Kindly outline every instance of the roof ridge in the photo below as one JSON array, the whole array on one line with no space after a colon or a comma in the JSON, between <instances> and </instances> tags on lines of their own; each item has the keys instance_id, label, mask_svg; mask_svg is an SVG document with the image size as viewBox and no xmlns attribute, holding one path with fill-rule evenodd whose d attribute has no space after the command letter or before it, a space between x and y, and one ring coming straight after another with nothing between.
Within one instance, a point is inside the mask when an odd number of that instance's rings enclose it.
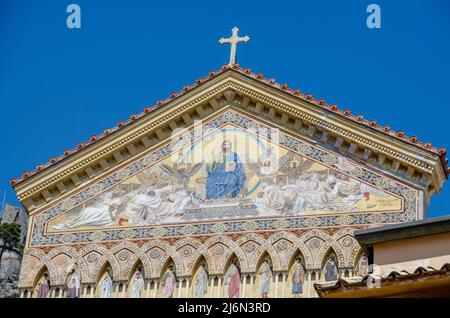
<instances>
[{"instance_id":1,"label":"roof ridge","mask_svg":"<svg viewBox=\"0 0 450 318\"><path fill-rule=\"evenodd\" d=\"M446 174L447 176L449 171L445 157L446 153L446 149L442 147L438 149L432 146L431 142L424 143L418 140L418 136L413 136L409 137L405 135L403 130L396 131L392 130L390 126L379 126L376 120L366 120L363 115L354 115L349 109L343 110L339 109L336 104L326 104L323 98L315 99L311 93L304 94L298 89L292 89L285 83L279 84L272 78L266 79L262 73L253 73L250 68L243 68L238 64L234 64L230 67L228 64L224 64L221 69L214 71L210 71L207 76L196 80L193 84L183 86L183 91L173 92L166 99L158 100L155 105L145 107L141 113L137 114L133 114L125 121L119 121L114 127L105 129L102 133L91 136L89 141L79 143L76 148L69 150L65 150L62 155L51 157L47 163L38 165L34 170L24 172L21 177L9 179L12 187L49 168L73 155L81 150L110 135L120 129L130 124L192 90L230 69L251 78L308 102L316 105L323 109L336 114L372 129L378 131L402 141L439 155Z\"/></svg>"}]
</instances>

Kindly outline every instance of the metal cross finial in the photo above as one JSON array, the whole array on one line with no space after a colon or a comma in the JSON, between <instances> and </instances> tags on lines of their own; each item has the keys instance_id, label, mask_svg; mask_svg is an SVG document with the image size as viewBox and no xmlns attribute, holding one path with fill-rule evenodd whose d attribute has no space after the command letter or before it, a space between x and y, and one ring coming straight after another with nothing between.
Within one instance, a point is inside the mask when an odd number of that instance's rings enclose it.
<instances>
[{"instance_id":1,"label":"metal cross finial","mask_svg":"<svg viewBox=\"0 0 450 318\"><path fill-rule=\"evenodd\" d=\"M243 37L239 37L238 34L239 29L235 26L232 30L232 36L229 38L221 38L219 41L222 45L227 43L231 44L230 57L229 64L230 68L236 61L236 49L237 43L242 42L248 42L251 38L247 36Z\"/></svg>"}]
</instances>

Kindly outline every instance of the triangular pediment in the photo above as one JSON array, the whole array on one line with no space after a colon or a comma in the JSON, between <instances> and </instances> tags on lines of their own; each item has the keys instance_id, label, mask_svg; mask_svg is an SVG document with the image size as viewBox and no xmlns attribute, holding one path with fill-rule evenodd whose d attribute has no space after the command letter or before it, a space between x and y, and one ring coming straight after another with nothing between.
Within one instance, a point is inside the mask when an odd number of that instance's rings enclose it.
<instances>
[{"instance_id":1,"label":"triangular pediment","mask_svg":"<svg viewBox=\"0 0 450 318\"><path fill-rule=\"evenodd\" d=\"M103 191L48 222L48 232L126 227L136 227L232 220L257 220L287 216L313 216L369 212L402 212L402 198L357 179L347 173L357 167L346 159L313 147L273 129L256 124L246 127L252 119L229 109L191 134L184 135L178 146L176 138L174 144L164 146L151 155L154 162L150 163L148 156L121 170L117 175L130 176L110 187L101 182L86 191ZM286 144L279 144L280 136ZM292 138L290 146L287 138Z\"/></svg>"},{"instance_id":2,"label":"triangular pediment","mask_svg":"<svg viewBox=\"0 0 450 318\"><path fill-rule=\"evenodd\" d=\"M367 226L408 221L418 218L421 212L419 191L403 183L388 177L355 161L313 143L230 106L204 120L202 124L177 134L140 156L134 158L121 167L92 184L81 187L79 191L65 198L46 210L37 213L33 222L31 245L76 244L97 241L112 241L124 239L142 239L150 237L171 237L285 229L298 229L315 227Z\"/></svg>"},{"instance_id":3,"label":"triangular pediment","mask_svg":"<svg viewBox=\"0 0 450 318\"><path fill-rule=\"evenodd\" d=\"M191 130L200 122L204 124L231 108L250 118L255 122L261 122L269 127L280 129L313 145L318 145L342 157L366 164L379 172L401 179L430 194L437 191L442 186L445 176L439 155L374 131L357 123L320 108L305 100L301 100L293 96L233 70L227 70L199 84L184 94L172 94L177 97L159 103L160 107L153 109L147 109L145 114L137 115L99 136L93 136L87 146L80 146L77 151L67 152L67 159L54 160L56 164L42 167L28 178L15 185L15 189L26 210L32 214L42 212L80 192L84 188L105 179L109 175L168 143L171 137L181 129Z\"/></svg>"}]
</instances>

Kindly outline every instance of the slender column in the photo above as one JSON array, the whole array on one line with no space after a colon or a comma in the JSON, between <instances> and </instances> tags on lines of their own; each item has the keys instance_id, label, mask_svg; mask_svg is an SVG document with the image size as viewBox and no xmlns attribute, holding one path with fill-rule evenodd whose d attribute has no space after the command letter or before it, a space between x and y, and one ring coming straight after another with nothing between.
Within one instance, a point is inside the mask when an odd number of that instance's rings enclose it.
<instances>
[{"instance_id":1,"label":"slender column","mask_svg":"<svg viewBox=\"0 0 450 318\"><path fill-rule=\"evenodd\" d=\"M253 298L253 289L254 279L254 275L252 274L250 274L250 287L249 285L250 293L249 298Z\"/></svg>"},{"instance_id":2,"label":"slender column","mask_svg":"<svg viewBox=\"0 0 450 318\"><path fill-rule=\"evenodd\" d=\"M288 273L284 272L282 274L282 298L286 298L286 284L287 274Z\"/></svg>"},{"instance_id":3,"label":"slender column","mask_svg":"<svg viewBox=\"0 0 450 318\"><path fill-rule=\"evenodd\" d=\"M24 298L24 290L21 290L20 293L20 298Z\"/></svg>"},{"instance_id":4,"label":"slender column","mask_svg":"<svg viewBox=\"0 0 450 318\"><path fill-rule=\"evenodd\" d=\"M159 288L158 284L159 286L159 281L155 281L154 283L153 298L156 298L157 296L158 286Z\"/></svg>"},{"instance_id":5,"label":"slender column","mask_svg":"<svg viewBox=\"0 0 450 318\"><path fill-rule=\"evenodd\" d=\"M275 276L275 289L274 298L278 298L278 287L279 273L276 273Z\"/></svg>"},{"instance_id":6,"label":"slender column","mask_svg":"<svg viewBox=\"0 0 450 318\"><path fill-rule=\"evenodd\" d=\"M221 292L222 282L221 277L218 277L218 285L217 298L221 298Z\"/></svg>"},{"instance_id":7,"label":"slender column","mask_svg":"<svg viewBox=\"0 0 450 318\"><path fill-rule=\"evenodd\" d=\"M214 288L215 278L213 275L210 280L210 298L214 298Z\"/></svg>"},{"instance_id":8,"label":"slender column","mask_svg":"<svg viewBox=\"0 0 450 318\"><path fill-rule=\"evenodd\" d=\"M353 277L353 270L351 269L349 269L349 277Z\"/></svg>"},{"instance_id":9,"label":"slender column","mask_svg":"<svg viewBox=\"0 0 450 318\"><path fill-rule=\"evenodd\" d=\"M126 295L127 283L123 283L122 286L122 291L121 298L126 298Z\"/></svg>"},{"instance_id":10,"label":"slender column","mask_svg":"<svg viewBox=\"0 0 450 318\"><path fill-rule=\"evenodd\" d=\"M182 284L183 279L180 278L179 281L178 294L178 298L181 298Z\"/></svg>"},{"instance_id":11,"label":"slender column","mask_svg":"<svg viewBox=\"0 0 450 318\"><path fill-rule=\"evenodd\" d=\"M189 292L190 280L188 279L186 279L185 294L185 298L188 298Z\"/></svg>"},{"instance_id":12,"label":"slender column","mask_svg":"<svg viewBox=\"0 0 450 318\"><path fill-rule=\"evenodd\" d=\"M316 281L319 282L321 281L322 275L321 276L322 272L321 270L317 270L316 273ZM319 297L318 296L313 287L314 286L311 286L311 290L312 294L311 297L315 298Z\"/></svg>"},{"instance_id":13,"label":"slender column","mask_svg":"<svg viewBox=\"0 0 450 318\"><path fill-rule=\"evenodd\" d=\"M33 292L33 290L30 290L28 294L28 298L32 298Z\"/></svg>"},{"instance_id":14,"label":"slender column","mask_svg":"<svg viewBox=\"0 0 450 318\"><path fill-rule=\"evenodd\" d=\"M311 297L311 272L309 269L307 272L306 290L307 288L306 293L307 293L306 297L309 298Z\"/></svg>"},{"instance_id":15,"label":"slender column","mask_svg":"<svg viewBox=\"0 0 450 318\"><path fill-rule=\"evenodd\" d=\"M113 293L112 298L118 298L119 296L119 285L118 283L114 283L113 288L114 288L114 292Z\"/></svg>"},{"instance_id":16,"label":"slender column","mask_svg":"<svg viewBox=\"0 0 450 318\"><path fill-rule=\"evenodd\" d=\"M242 290L242 294L240 298L245 298L246 296L246 288L247 274L244 274L243 277Z\"/></svg>"},{"instance_id":17,"label":"slender column","mask_svg":"<svg viewBox=\"0 0 450 318\"><path fill-rule=\"evenodd\" d=\"M50 298L56 298L56 288L53 287L51 290L51 293Z\"/></svg>"},{"instance_id":18,"label":"slender column","mask_svg":"<svg viewBox=\"0 0 450 318\"><path fill-rule=\"evenodd\" d=\"M152 281L148 280L146 286L147 286L146 293L146 297L144 298L150 298L150 292L151 282Z\"/></svg>"},{"instance_id":19,"label":"slender column","mask_svg":"<svg viewBox=\"0 0 450 318\"><path fill-rule=\"evenodd\" d=\"M85 285L83 286L81 287L83 287L82 294L82 298L87 298L87 286Z\"/></svg>"},{"instance_id":20,"label":"slender column","mask_svg":"<svg viewBox=\"0 0 450 318\"><path fill-rule=\"evenodd\" d=\"M94 294L95 286L93 286L95 285L91 286L90 293L90 298L94 298Z\"/></svg>"},{"instance_id":21,"label":"slender column","mask_svg":"<svg viewBox=\"0 0 450 318\"><path fill-rule=\"evenodd\" d=\"M60 288L59 291L58 298L63 298L64 294L64 289Z\"/></svg>"}]
</instances>

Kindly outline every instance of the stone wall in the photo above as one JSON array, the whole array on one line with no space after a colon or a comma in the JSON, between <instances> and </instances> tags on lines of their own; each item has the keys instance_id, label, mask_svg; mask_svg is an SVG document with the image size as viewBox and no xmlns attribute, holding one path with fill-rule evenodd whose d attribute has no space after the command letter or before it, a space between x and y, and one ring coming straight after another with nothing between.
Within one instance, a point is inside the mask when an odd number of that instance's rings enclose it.
<instances>
[{"instance_id":1,"label":"stone wall","mask_svg":"<svg viewBox=\"0 0 450 318\"><path fill-rule=\"evenodd\" d=\"M5 298L18 297L19 295L18 287L19 273L20 275L21 257L17 253L8 251L3 254L0 267L0 298ZM0 224L16 222L20 224L21 228L21 243L24 244L26 237L28 220L28 216L20 208L10 205L6 205L3 213L0 218Z\"/></svg>"}]
</instances>

